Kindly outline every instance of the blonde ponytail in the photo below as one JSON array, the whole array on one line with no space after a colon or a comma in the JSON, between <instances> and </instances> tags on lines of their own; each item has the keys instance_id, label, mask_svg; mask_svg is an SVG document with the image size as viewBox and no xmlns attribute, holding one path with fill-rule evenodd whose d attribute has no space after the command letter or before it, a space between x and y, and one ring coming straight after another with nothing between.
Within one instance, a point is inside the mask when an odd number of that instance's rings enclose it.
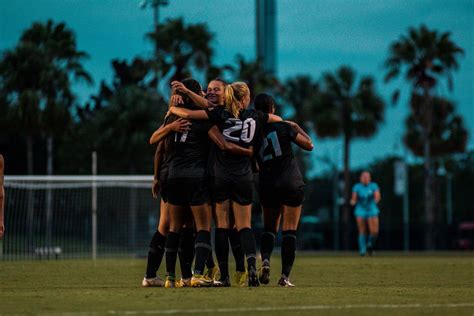
<instances>
[{"instance_id":1,"label":"blonde ponytail","mask_svg":"<svg viewBox=\"0 0 474 316\"><path fill-rule=\"evenodd\" d=\"M239 118L240 107L240 103L244 98L246 96L250 94L250 91L246 83L242 82L235 82L225 87L225 107L227 111L231 113L235 118Z\"/></svg>"}]
</instances>

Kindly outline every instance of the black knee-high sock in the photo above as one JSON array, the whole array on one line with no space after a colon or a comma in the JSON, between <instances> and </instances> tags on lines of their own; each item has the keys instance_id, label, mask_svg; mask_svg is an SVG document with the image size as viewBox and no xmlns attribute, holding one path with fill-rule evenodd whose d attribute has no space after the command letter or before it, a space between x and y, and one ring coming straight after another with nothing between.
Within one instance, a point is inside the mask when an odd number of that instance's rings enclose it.
<instances>
[{"instance_id":1,"label":"black knee-high sock","mask_svg":"<svg viewBox=\"0 0 474 316\"><path fill-rule=\"evenodd\" d=\"M234 258L236 265L236 271L243 272L245 271L245 257L241 244L240 235L236 228L229 230L228 235Z\"/></svg>"},{"instance_id":2,"label":"black knee-high sock","mask_svg":"<svg viewBox=\"0 0 474 316\"><path fill-rule=\"evenodd\" d=\"M250 228L244 228L239 231L239 232L241 239L241 244L247 259L247 264L249 271L251 268L256 269L256 245L255 238L253 232Z\"/></svg>"},{"instance_id":3,"label":"black knee-high sock","mask_svg":"<svg viewBox=\"0 0 474 316\"><path fill-rule=\"evenodd\" d=\"M157 270L158 270L161 264L165 249L166 237L162 235L159 231L156 231L151 239L148 254L147 266L146 271L146 278L152 278L156 277Z\"/></svg>"},{"instance_id":4,"label":"black knee-high sock","mask_svg":"<svg viewBox=\"0 0 474 316\"><path fill-rule=\"evenodd\" d=\"M216 228L215 233L215 250L217 259L219 266L221 277L222 280L229 276L228 267L229 246L228 235L228 229L220 228Z\"/></svg>"},{"instance_id":5,"label":"black knee-high sock","mask_svg":"<svg viewBox=\"0 0 474 316\"><path fill-rule=\"evenodd\" d=\"M180 233L170 232L169 232L167 236L165 245L166 259L166 265L167 275L170 276L175 277L176 263L178 250L180 237Z\"/></svg>"},{"instance_id":6,"label":"black knee-high sock","mask_svg":"<svg viewBox=\"0 0 474 316\"><path fill-rule=\"evenodd\" d=\"M214 268L215 264L215 263L213 259L213 255L211 250L209 253L209 255L207 259L205 264L208 269L210 269ZM212 246L211 247L212 249Z\"/></svg>"},{"instance_id":7,"label":"black knee-high sock","mask_svg":"<svg viewBox=\"0 0 474 316\"><path fill-rule=\"evenodd\" d=\"M295 259L296 243L296 230L288 230L282 232L282 245L281 249L282 269L282 274L288 277L290 273Z\"/></svg>"},{"instance_id":8,"label":"black knee-high sock","mask_svg":"<svg viewBox=\"0 0 474 316\"><path fill-rule=\"evenodd\" d=\"M195 249L194 250L195 237L195 233L193 228L183 228L181 235L179 247L178 252L181 270L182 278L190 278L192 275L192 263L194 259Z\"/></svg>"},{"instance_id":9,"label":"black knee-high sock","mask_svg":"<svg viewBox=\"0 0 474 316\"><path fill-rule=\"evenodd\" d=\"M268 230L267 230L262 233L261 240L261 254L262 260L265 264L269 263L272 253L274 246L276 232Z\"/></svg>"},{"instance_id":10,"label":"black knee-high sock","mask_svg":"<svg viewBox=\"0 0 474 316\"><path fill-rule=\"evenodd\" d=\"M211 250L210 239L210 232L203 230L197 232L195 243L195 251L196 255L194 273L203 275L205 265L208 258Z\"/></svg>"}]
</instances>

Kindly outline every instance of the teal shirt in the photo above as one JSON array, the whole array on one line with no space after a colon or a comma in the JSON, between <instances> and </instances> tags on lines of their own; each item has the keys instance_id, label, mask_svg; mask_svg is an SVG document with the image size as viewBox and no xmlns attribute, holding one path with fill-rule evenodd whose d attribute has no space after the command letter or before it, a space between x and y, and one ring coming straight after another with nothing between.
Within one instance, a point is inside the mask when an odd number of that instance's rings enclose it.
<instances>
[{"instance_id":1,"label":"teal shirt","mask_svg":"<svg viewBox=\"0 0 474 316\"><path fill-rule=\"evenodd\" d=\"M374 211L379 212L375 202L374 197L374 192L379 191L379 187L375 182L371 182L367 185L363 185L365 184L359 183L355 184L351 192L357 193L356 213L359 209L361 211L372 212Z\"/></svg>"}]
</instances>

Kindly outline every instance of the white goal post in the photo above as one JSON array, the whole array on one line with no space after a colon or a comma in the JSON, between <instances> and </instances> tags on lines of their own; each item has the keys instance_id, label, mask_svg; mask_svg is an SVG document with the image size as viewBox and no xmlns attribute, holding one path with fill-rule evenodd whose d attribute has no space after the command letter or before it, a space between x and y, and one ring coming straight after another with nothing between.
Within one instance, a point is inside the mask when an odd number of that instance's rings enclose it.
<instances>
[{"instance_id":1,"label":"white goal post","mask_svg":"<svg viewBox=\"0 0 474 316\"><path fill-rule=\"evenodd\" d=\"M159 216L159 200L152 198L151 189L153 177L138 175L116 175L98 176L94 175L74 176L64 175L60 176L5 176L4 184L6 193L5 216L6 233L0 251L0 255L4 260L13 259L91 257L117 255L140 255L147 250L147 244L156 227Z\"/></svg>"}]
</instances>

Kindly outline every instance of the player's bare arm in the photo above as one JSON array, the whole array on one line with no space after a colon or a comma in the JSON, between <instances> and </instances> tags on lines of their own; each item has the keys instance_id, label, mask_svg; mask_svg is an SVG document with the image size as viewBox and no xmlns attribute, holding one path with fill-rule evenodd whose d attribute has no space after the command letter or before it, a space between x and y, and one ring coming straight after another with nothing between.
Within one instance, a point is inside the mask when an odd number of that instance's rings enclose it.
<instances>
[{"instance_id":1,"label":"player's bare arm","mask_svg":"<svg viewBox=\"0 0 474 316\"><path fill-rule=\"evenodd\" d=\"M172 88L179 92L186 94L197 106L204 108L215 107L216 105L203 97L186 88L183 83L182 83L178 81L173 81L171 84Z\"/></svg>"},{"instance_id":2,"label":"player's bare arm","mask_svg":"<svg viewBox=\"0 0 474 316\"><path fill-rule=\"evenodd\" d=\"M381 199L381 195L379 190L378 190L376 191L375 191L374 195L374 199L375 203L379 203Z\"/></svg>"},{"instance_id":3,"label":"player's bare arm","mask_svg":"<svg viewBox=\"0 0 474 316\"><path fill-rule=\"evenodd\" d=\"M163 125L153 133L149 140L150 144L154 144L161 141L162 140L170 133L174 131L177 132L183 133L189 130L192 123L185 119L181 118L177 120L166 125Z\"/></svg>"},{"instance_id":4,"label":"player's bare arm","mask_svg":"<svg viewBox=\"0 0 474 316\"><path fill-rule=\"evenodd\" d=\"M211 139L221 150L230 152L237 155L249 156L249 157L253 155L253 147L247 148L242 147L236 144L227 141L219 130L217 126L213 126L209 131L208 134Z\"/></svg>"},{"instance_id":5,"label":"player's bare arm","mask_svg":"<svg viewBox=\"0 0 474 316\"><path fill-rule=\"evenodd\" d=\"M279 116L274 114L268 113L268 123L280 122L284 120Z\"/></svg>"},{"instance_id":6,"label":"player's bare arm","mask_svg":"<svg viewBox=\"0 0 474 316\"><path fill-rule=\"evenodd\" d=\"M352 193L352 194L350 202L350 203L353 207L357 202L358 196L357 198L357 193L353 192Z\"/></svg>"},{"instance_id":7,"label":"player's bare arm","mask_svg":"<svg viewBox=\"0 0 474 316\"><path fill-rule=\"evenodd\" d=\"M161 164L164 152L164 144L163 142L159 142L155 152L153 166L154 164L154 178L152 188L152 194L155 199L157 198L159 194L159 190L161 185L160 180L160 174Z\"/></svg>"},{"instance_id":8,"label":"player's bare arm","mask_svg":"<svg viewBox=\"0 0 474 316\"><path fill-rule=\"evenodd\" d=\"M205 120L209 119L209 117L205 110L192 110L184 108L174 106L169 109L170 113L174 114L182 118L187 119L201 120Z\"/></svg>"}]
</instances>

